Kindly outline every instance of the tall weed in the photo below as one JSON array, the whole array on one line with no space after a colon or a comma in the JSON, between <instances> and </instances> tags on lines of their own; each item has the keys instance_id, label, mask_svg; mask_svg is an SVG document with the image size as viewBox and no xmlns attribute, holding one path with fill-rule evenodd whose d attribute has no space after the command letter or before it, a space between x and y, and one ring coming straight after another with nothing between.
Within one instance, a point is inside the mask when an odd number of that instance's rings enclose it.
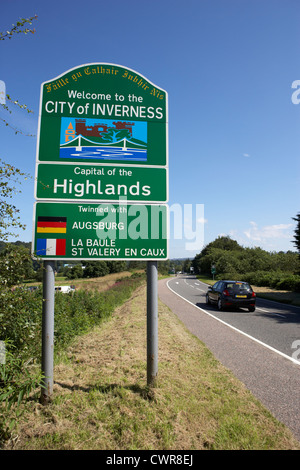
<instances>
[{"instance_id":1,"label":"tall weed","mask_svg":"<svg viewBox=\"0 0 300 470\"><path fill-rule=\"evenodd\" d=\"M18 406L26 396L40 384L42 377L36 372L40 367L32 367L40 364L41 357L42 317L42 289L31 292L24 288L20 288L13 290L6 287L1 287L0 294L0 340L5 342L7 346L7 351L5 364L0 364L0 416L0 441L9 438L12 427L11 408L14 407L17 414ZM145 276L144 274L130 278L125 278L116 282L113 287L104 292L79 290L69 294L55 292L54 338L55 344L55 353L64 349L77 336L82 334L111 316L116 307L120 305L129 298L134 290L144 282Z\"/></svg>"}]
</instances>

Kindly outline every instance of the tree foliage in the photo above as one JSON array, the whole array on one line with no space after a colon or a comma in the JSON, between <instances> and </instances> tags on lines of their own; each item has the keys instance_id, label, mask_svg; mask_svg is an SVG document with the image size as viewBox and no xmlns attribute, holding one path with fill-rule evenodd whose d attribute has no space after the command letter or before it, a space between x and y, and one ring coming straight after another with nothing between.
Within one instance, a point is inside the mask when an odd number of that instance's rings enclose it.
<instances>
[{"instance_id":1,"label":"tree foliage","mask_svg":"<svg viewBox=\"0 0 300 470\"><path fill-rule=\"evenodd\" d=\"M18 228L25 229L25 225L21 223L17 208L10 202L14 195L20 192L15 186L18 182L19 184L18 177L23 176L26 180L29 176L13 166L0 160L0 239L6 241L9 236L16 236L9 230L12 228ZM15 25L13 24L10 30L4 32L0 32L0 40L11 39L15 34L24 33L22 34L34 33L35 29L28 28L27 25L31 25L33 20L37 19L37 14L33 17L27 18L21 18ZM9 94L5 97L12 103L29 112L31 112L26 105L21 105L18 100L12 100ZM13 128L16 133L22 133L9 124L5 120L1 118L5 125ZM2 107L9 112L11 112L8 108L5 103L1 103Z\"/></svg>"},{"instance_id":2,"label":"tree foliage","mask_svg":"<svg viewBox=\"0 0 300 470\"><path fill-rule=\"evenodd\" d=\"M126 269L126 262L122 261L96 261L94 262L87 262L84 270L83 271L83 277L86 278L101 277L111 273L115 273L123 271Z\"/></svg>"},{"instance_id":3,"label":"tree foliage","mask_svg":"<svg viewBox=\"0 0 300 470\"><path fill-rule=\"evenodd\" d=\"M10 30L4 31L5 32L0 32L0 40L4 40L9 39L9 40L14 36L12 35L23 33L21 34L26 34L30 33L34 34L35 33L35 29L34 28L32 29L24 26L28 24L32 25L33 20L37 19L37 15L34 16L29 18L20 18L15 25L13 24Z\"/></svg>"},{"instance_id":4,"label":"tree foliage","mask_svg":"<svg viewBox=\"0 0 300 470\"><path fill-rule=\"evenodd\" d=\"M35 29L28 28L26 25L28 24L31 25L33 20L37 19L37 15L29 18L21 18L17 23L12 25L11 29L0 33L0 40L4 40L11 39L14 35L22 33L22 34L35 33ZM26 110L29 114L33 112L25 104L21 104L18 100L11 98L12 97L6 93L5 97L10 103L15 105L22 109ZM12 125L4 118L0 117L0 120L7 126L14 130L15 134L23 134L23 132ZM6 111L11 114L12 112L6 104L7 103L0 103L2 107ZM32 136L32 134L25 134L28 136Z\"/></svg>"},{"instance_id":5,"label":"tree foliage","mask_svg":"<svg viewBox=\"0 0 300 470\"><path fill-rule=\"evenodd\" d=\"M291 218L297 222L297 225L294 232L294 240L293 242L296 247L299 254L300 256L300 214L299 212L295 218Z\"/></svg>"},{"instance_id":6,"label":"tree foliage","mask_svg":"<svg viewBox=\"0 0 300 470\"><path fill-rule=\"evenodd\" d=\"M21 192L16 186L20 184L19 177L22 176L25 180L29 178L29 175L9 164L4 162L0 158L0 236L1 240L6 241L9 236L16 236L10 229L17 228L25 229L25 225L21 223L20 217L18 215L19 211L14 204L10 202L14 195Z\"/></svg>"},{"instance_id":7,"label":"tree foliage","mask_svg":"<svg viewBox=\"0 0 300 470\"><path fill-rule=\"evenodd\" d=\"M28 248L15 245L5 245L4 250L2 243L8 240L9 236L17 236L11 231L15 228L25 228L18 215L19 211L12 202L13 196L20 192L16 187L19 182L19 177L29 178L26 174L11 165L0 160L0 237L1 241L0 268L0 340L6 343L6 357L4 363L0 362L0 440L10 437L12 421L7 421L7 413L14 404L19 405L23 397L36 387L40 380L40 372L36 377L28 367L31 359L28 346L36 335L40 336L35 320L40 317L41 305L41 300L37 303L33 301L34 297L25 289L15 287L29 275L32 265ZM8 31L0 32L0 40L10 39L16 34L34 33L34 29L27 28L36 17L21 19ZM9 95L5 95L6 99L11 103L31 113L26 105L20 104L18 100L13 100ZM15 133L22 132L17 130L4 119L0 118L5 125L14 129ZM4 110L10 112L5 100L0 104Z\"/></svg>"},{"instance_id":8,"label":"tree foliage","mask_svg":"<svg viewBox=\"0 0 300 470\"><path fill-rule=\"evenodd\" d=\"M208 244L200 253L196 255L192 263L196 273L210 275L211 271L211 266L214 264L216 268L216 273L220 275L227 273L234 275L241 275L254 272L285 272L296 273L299 269L299 260L297 254L291 251L286 252L267 252L259 247L251 248L241 246L234 240L228 237L219 237L214 241Z\"/></svg>"},{"instance_id":9,"label":"tree foliage","mask_svg":"<svg viewBox=\"0 0 300 470\"><path fill-rule=\"evenodd\" d=\"M32 262L29 250L22 246L18 246L13 244L8 244L5 250L1 251L0 256L0 285L10 287L14 286L20 283L26 279L34 278L35 274L33 270Z\"/></svg>"}]
</instances>

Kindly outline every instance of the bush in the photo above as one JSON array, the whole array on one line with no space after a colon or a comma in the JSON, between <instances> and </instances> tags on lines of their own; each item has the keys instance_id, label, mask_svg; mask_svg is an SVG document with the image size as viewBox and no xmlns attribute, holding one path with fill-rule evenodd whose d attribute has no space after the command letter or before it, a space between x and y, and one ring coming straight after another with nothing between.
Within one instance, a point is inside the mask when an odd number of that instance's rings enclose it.
<instances>
[{"instance_id":1,"label":"bush","mask_svg":"<svg viewBox=\"0 0 300 470\"><path fill-rule=\"evenodd\" d=\"M277 282L275 288L281 290L289 290L297 292L300 292L300 276L290 276L282 279Z\"/></svg>"},{"instance_id":2,"label":"bush","mask_svg":"<svg viewBox=\"0 0 300 470\"><path fill-rule=\"evenodd\" d=\"M259 271L255 272L246 273L241 275L235 272L218 274L215 279L229 279L240 280L248 282L252 285L260 287L267 287L279 290L288 290L296 292L300 292L300 275L292 275L289 273L277 271L272 272Z\"/></svg>"},{"instance_id":3,"label":"bush","mask_svg":"<svg viewBox=\"0 0 300 470\"><path fill-rule=\"evenodd\" d=\"M0 364L0 417L0 441L8 437L11 430L11 424L7 420L8 412L12 405L19 404L24 396L39 385L42 378L39 374L33 374L31 365L40 364L41 357L42 317L42 288L32 292L24 288L19 288L12 290L6 287L0 286L0 340L5 341L8 346L7 351L7 360L5 365ZM131 296L132 292L145 280L145 275L141 274L130 278L124 278L118 282L110 289L102 293L79 290L69 294L55 292L55 307L54 330L55 353L65 348L75 336L85 333L91 328L110 316L118 305L120 305Z\"/></svg>"},{"instance_id":4,"label":"bush","mask_svg":"<svg viewBox=\"0 0 300 470\"><path fill-rule=\"evenodd\" d=\"M67 269L65 272L65 276L69 279L75 279L82 278L83 276L83 270L82 265L79 265L79 264Z\"/></svg>"},{"instance_id":5,"label":"bush","mask_svg":"<svg viewBox=\"0 0 300 470\"><path fill-rule=\"evenodd\" d=\"M291 251L283 252L268 252L258 247L252 248L245 248L241 246L235 241L230 239L230 237L219 237L202 249L201 253L197 254L192 262L196 274L198 273L210 275L212 263L216 266L216 270L217 274L223 277L223 273L239 273L239 276L250 273L252 274L265 272L266 277L268 283L268 274L272 272L277 273L283 273L284 277L288 277L299 272L300 268L300 259L297 253Z\"/></svg>"},{"instance_id":6,"label":"bush","mask_svg":"<svg viewBox=\"0 0 300 470\"><path fill-rule=\"evenodd\" d=\"M84 333L110 316L118 305L120 305L129 298L132 293L145 279L145 275L139 275L135 277L123 278L116 282L113 287L104 292L78 290L73 293L67 294L58 292L55 296L55 345L56 349L64 348L76 336Z\"/></svg>"},{"instance_id":7,"label":"bush","mask_svg":"<svg viewBox=\"0 0 300 470\"><path fill-rule=\"evenodd\" d=\"M39 357L40 352L39 350L41 330L42 293L41 289L32 292L23 287L18 287L13 290L5 287L0 287L0 340L9 340L12 345L16 348L18 355L26 360L32 357Z\"/></svg>"}]
</instances>

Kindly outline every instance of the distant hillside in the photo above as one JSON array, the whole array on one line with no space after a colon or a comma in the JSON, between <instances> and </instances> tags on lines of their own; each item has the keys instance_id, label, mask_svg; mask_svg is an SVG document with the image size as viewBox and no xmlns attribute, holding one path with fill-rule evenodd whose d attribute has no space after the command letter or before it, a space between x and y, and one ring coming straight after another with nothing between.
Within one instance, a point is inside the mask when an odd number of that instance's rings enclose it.
<instances>
[{"instance_id":1,"label":"distant hillside","mask_svg":"<svg viewBox=\"0 0 300 470\"><path fill-rule=\"evenodd\" d=\"M31 250L31 242L15 241L17 242L9 242L9 244L15 245L18 246L23 246L28 249ZM0 252L3 251L8 243L7 242L0 241Z\"/></svg>"}]
</instances>

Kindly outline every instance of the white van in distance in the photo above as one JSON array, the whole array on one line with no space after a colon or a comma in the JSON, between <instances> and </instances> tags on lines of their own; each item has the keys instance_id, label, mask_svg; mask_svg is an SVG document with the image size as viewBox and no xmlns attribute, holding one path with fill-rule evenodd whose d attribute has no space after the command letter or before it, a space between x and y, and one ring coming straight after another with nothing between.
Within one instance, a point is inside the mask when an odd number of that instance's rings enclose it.
<instances>
[{"instance_id":1,"label":"white van in distance","mask_svg":"<svg viewBox=\"0 0 300 470\"><path fill-rule=\"evenodd\" d=\"M75 290L75 286L55 286L55 292L59 292L66 293L74 292Z\"/></svg>"}]
</instances>

